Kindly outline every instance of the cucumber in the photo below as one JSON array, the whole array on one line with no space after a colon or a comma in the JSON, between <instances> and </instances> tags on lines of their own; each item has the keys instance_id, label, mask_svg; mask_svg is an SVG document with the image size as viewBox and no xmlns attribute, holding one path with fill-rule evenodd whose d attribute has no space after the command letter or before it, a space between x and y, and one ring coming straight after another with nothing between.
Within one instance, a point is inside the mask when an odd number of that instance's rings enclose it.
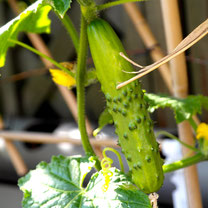
<instances>
[{"instance_id":1,"label":"cucumber","mask_svg":"<svg viewBox=\"0 0 208 208\"><path fill-rule=\"evenodd\" d=\"M134 75L127 73L125 73L121 70L132 71L134 70L130 63L128 62L119 55L119 52L126 54L121 42L110 25L105 21L101 19L94 20L88 25L87 32L90 49L96 70L97 76L101 84L101 88L105 95L109 112L112 115L121 147L124 154L127 160L133 181L144 193L151 193L157 191L162 186L164 177L162 168L163 162L160 156L158 144L156 141L153 130L153 123L150 118L147 110L148 106L143 97L144 95L138 80L116 91L116 85L132 77Z\"/></svg>"}]
</instances>

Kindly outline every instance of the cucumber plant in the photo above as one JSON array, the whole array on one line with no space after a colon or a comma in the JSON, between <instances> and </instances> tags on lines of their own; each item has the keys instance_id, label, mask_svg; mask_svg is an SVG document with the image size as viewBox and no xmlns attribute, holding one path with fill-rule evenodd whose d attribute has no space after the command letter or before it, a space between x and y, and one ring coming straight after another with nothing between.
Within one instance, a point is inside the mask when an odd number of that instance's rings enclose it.
<instances>
[{"instance_id":1,"label":"cucumber plant","mask_svg":"<svg viewBox=\"0 0 208 208\"><path fill-rule=\"evenodd\" d=\"M102 208L107 207L111 208L124 207L135 208L133 207L151 208L152 203L145 193L149 193L157 191L161 186L164 178L163 173L172 171L189 166L208 159L208 124L203 124L197 127L191 116L201 112L202 107L208 110L208 97L202 96L192 96L184 100L144 93L138 80L116 91L116 86L120 83L128 79L132 78L132 74L123 72L123 70L132 73L133 69L129 62L128 62L119 55L120 52L126 54L121 42L109 24L103 20L96 17L100 10L123 3L136 0L120 0L100 5L96 5L93 0L79 0L82 15L81 22L80 39L71 21L65 13L70 7L71 0L38 0L21 14L0 29L0 68L4 65L6 55L8 48L16 44L26 48L48 60L65 73L64 77L57 77L65 82L67 77L76 78L78 110L78 123L81 134L82 144L86 153L86 157L74 156L75 157L54 156L50 163L41 162L35 170L29 172L26 176L21 178L18 184L20 188L24 193L22 205L24 208L73 207L77 207L81 208L92 207ZM112 160L104 155L105 160L108 166L103 165L96 156L91 145L85 128L84 105L84 88L87 81L86 64L88 41L95 66L97 77L101 84L101 88L105 95L107 103L107 109L113 118L121 147L130 168L131 178L126 174L119 170L111 167ZM169 107L174 110L176 121L178 123L188 120L197 134L196 146L191 146L182 142L176 137L168 133L160 132L164 135L177 140L197 154L164 166L159 153L158 143L156 142L153 130L153 124L147 111L153 111L160 107ZM54 60L31 47L17 40L18 33L24 31L37 33L50 31L50 21L47 15L52 8L58 15L71 36L78 54L76 74ZM98 171L91 178L86 188L83 188L83 182L86 174L95 166ZM63 75L56 70L57 76ZM138 189L135 184L140 188Z\"/></svg>"}]
</instances>

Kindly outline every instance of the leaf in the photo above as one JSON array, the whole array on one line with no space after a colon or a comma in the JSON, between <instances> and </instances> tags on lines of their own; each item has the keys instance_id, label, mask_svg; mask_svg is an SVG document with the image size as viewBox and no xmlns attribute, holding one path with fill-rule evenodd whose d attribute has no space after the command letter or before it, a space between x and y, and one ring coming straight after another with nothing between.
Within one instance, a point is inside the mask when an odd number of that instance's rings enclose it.
<instances>
[{"instance_id":1,"label":"leaf","mask_svg":"<svg viewBox=\"0 0 208 208\"><path fill-rule=\"evenodd\" d=\"M51 161L48 165L45 161L40 163L35 170L31 171L25 176L21 178L18 182L20 189L24 192L24 196L22 204L24 208L35 208L39 207L43 208L56 207L78 207L74 205L81 200L81 196L84 190L82 186L83 181L86 175L91 169L95 162L89 162L88 158L84 158L79 156L70 157L58 156L57 157L53 156Z\"/></svg>"},{"instance_id":2,"label":"leaf","mask_svg":"<svg viewBox=\"0 0 208 208\"><path fill-rule=\"evenodd\" d=\"M98 124L99 124L98 128L93 131L93 136L96 136L107 124L111 124L113 123L113 119L111 114L109 113L107 108L105 108L105 109L101 114L99 118Z\"/></svg>"},{"instance_id":3,"label":"leaf","mask_svg":"<svg viewBox=\"0 0 208 208\"><path fill-rule=\"evenodd\" d=\"M169 107L170 108L174 111L176 122L179 123L185 120L187 120L191 118L194 115L198 113L200 114L201 112L201 108L203 107L207 109L208 111L208 97L200 95L194 96L188 96L188 97L184 99L180 99L166 96L162 95L149 94L145 93L145 98L149 105L149 110L150 112L154 112L156 109L161 108Z\"/></svg>"},{"instance_id":4,"label":"leaf","mask_svg":"<svg viewBox=\"0 0 208 208\"><path fill-rule=\"evenodd\" d=\"M84 207L88 208L92 207L101 208L122 208L126 207L133 208L151 208L150 202L148 196L141 191L136 188L130 181L127 176L122 173L117 169L113 168L111 168L113 175L110 182L108 190L104 193L102 187L105 182L105 178L103 176L102 171L93 175L85 191L84 197L83 197L81 206L79 206L84 208Z\"/></svg>"},{"instance_id":5,"label":"leaf","mask_svg":"<svg viewBox=\"0 0 208 208\"><path fill-rule=\"evenodd\" d=\"M0 67L4 67L6 55L8 48L14 46L15 44L10 42L9 39L17 40L18 34L21 32L42 33L49 33L50 31L50 24L51 22L49 18L48 19L48 14L52 7L59 15L63 16L70 6L71 0L38 0L30 6L18 16L0 28Z\"/></svg>"},{"instance_id":6,"label":"leaf","mask_svg":"<svg viewBox=\"0 0 208 208\"><path fill-rule=\"evenodd\" d=\"M61 208L67 207L68 208L73 208L77 207L82 208L88 208L93 207L101 208L105 207L118 208L128 207L132 208L136 207L147 208L151 207L147 195L140 191L129 181L127 177L118 170L112 169L113 174L109 186L108 191L104 192L102 190L102 185L106 182L101 171L93 175L86 189L82 188L83 179L90 170L94 163L89 161L88 158L78 157L80 156L68 157L60 156L56 157L54 156L49 164L42 162L37 166L36 170L31 171L25 176L20 179L18 183L20 189L24 192L24 196L22 204L23 208L50 208L54 207Z\"/></svg>"},{"instance_id":7,"label":"leaf","mask_svg":"<svg viewBox=\"0 0 208 208\"><path fill-rule=\"evenodd\" d=\"M97 79L96 72L94 68L92 68L88 70L87 71L85 78L85 87L95 83L97 82Z\"/></svg>"},{"instance_id":8,"label":"leaf","mask_svg":"<svg viewBox=\"0 0 208 208\"><path fill-rule=\"evenodd\" d=\"M69 8L70 8L72 0L48 0L48 1L46 0L46 2L48 2L53 8L55 12L57 12L63 19L63 17Z\"/></svg>"},{"instance_id":9,"label":"leaf","mask_svg":"<svg viewBox=\"0 0 208 208\"><path fill-rule=\"evenodd\" d=\"M200 99L202 106L204 109L208 110L208 96L201 96Z\"/></svg>"},{"instance_id":10,"label":"leaf","mask_svg":"<svg viewBox=\"0 0 208 208\"><path fill-rule=\"evenodd\" d=\"M51 8L50 6L42 5L43 0L39 0L33 4L29 7L27 9L14 19L7 23L7 24L0 28L0 67L4 67L6 53L9 47L13 46L15 45L7 40L11 39L17 39L18 33L23 31L25 32L42 33L44 32L49 33L50 31L50 21L47 16Z\"/></svg>"}]
</instances>

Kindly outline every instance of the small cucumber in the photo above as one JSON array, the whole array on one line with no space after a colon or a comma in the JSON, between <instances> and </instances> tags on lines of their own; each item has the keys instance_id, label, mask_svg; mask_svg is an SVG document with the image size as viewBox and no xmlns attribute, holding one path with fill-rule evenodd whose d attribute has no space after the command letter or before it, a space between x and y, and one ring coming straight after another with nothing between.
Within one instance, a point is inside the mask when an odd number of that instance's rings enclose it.
<instances>
[{"instance_id":1,"label":"small cucumber","mask_svg":"<svg viewBox=\"0 0 208 208\"><path fill-rule=\"evenodd\" d=\"M101 19L96 19L89 24L87 30L89 43L92 56L95 66L98 79L101 84L101 88L105 95L109 111L112 115L122 150L127 160L130 170L132 173L132 180L140 189L146 193L151 193L157 191L162 186L164 177L162 167L163 162L160 156L158 144L156 141L153 130L153 123L149 116L147 109L148 107L143 98L144 94L138 81L136 81L116 91L116 85L132 77L134 75L127 73L125 73L121 70L129 71L133 71L132 65L119 55L119 52L126 54L121 42L109 24L105 21Z\"/></svg>"}]
</instances>

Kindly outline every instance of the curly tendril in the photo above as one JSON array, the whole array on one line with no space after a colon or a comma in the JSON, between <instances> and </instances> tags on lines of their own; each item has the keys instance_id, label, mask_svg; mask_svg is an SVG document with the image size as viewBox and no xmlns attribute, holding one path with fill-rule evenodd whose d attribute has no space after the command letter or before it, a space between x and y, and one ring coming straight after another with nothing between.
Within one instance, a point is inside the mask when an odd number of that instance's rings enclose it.
<instances>
[{"instance_id":1,"label":"curly tendril","mask_svg":"<svg viewBox=\"0 0 208 208\"><path fill-rule=\"evenodd\" d=\"M105 179L105 182L103 186L102 187L103 192L106 192L107 191L109 187L110 179L113 175L113 173L110 169L113 162L113 161L111 158L107 157L106 152L106 151L110 151L114 152L117 156L118 157L122 173L123 171L124 173L124 169L121 157L119 153L115 149L111 148L105 148L103 151L103 155L104 157L101 162L102 172Z\"/></svg>"},{"instance_id":2,"label":"curly tendril","mask_svg":"<svg viewBox=\"0 0 208 208\"><path fill-rule=\"evenodd\" d=\"M111 166L111 165L113 162L114 161L110 158L106 157L104 157L101 162L102 172L105 179L105 182L103 186L102 187L103 192L106 192L107 191L109 187L110 179L113 175L112 171L110 170Z\"/></svg>"}]
</instances>

